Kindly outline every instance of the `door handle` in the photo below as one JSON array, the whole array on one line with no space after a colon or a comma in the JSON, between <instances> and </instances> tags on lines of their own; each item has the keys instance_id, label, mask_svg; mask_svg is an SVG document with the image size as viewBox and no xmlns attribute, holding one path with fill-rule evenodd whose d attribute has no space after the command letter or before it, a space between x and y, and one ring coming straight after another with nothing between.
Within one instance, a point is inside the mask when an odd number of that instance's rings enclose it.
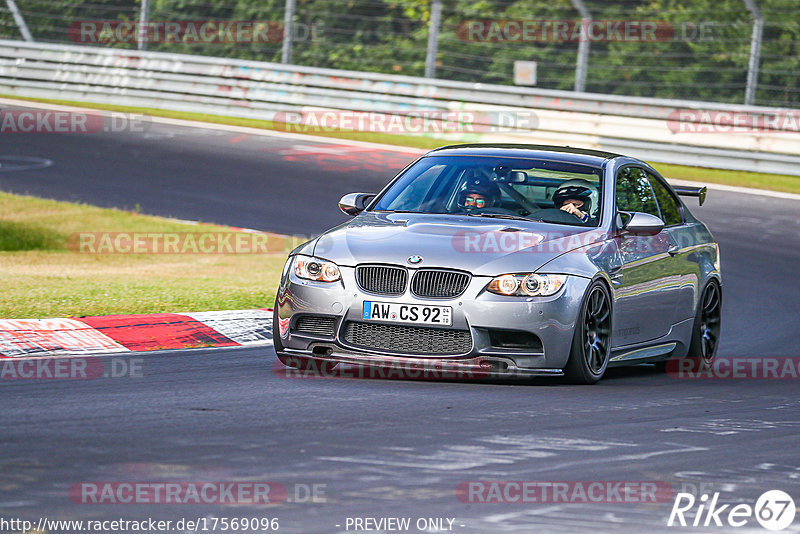
<instances>
[{"instance_id":1,"label":"door handle","mask_svg":"<svg viewBox=\"0 0 800 534\"><path fill-rule=\"evenodd\" d=\"M672 245L667 249L668 255L669 253L672 257L679 253L680 249L681 248L677 245Z\"/></svg>"}]
</instances>

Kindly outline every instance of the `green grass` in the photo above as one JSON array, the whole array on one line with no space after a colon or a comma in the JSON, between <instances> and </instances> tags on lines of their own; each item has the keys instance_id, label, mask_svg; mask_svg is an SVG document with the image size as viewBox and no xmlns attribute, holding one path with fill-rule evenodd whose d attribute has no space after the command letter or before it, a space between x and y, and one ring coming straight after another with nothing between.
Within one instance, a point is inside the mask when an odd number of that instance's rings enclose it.
<instances>
[{"instance_id":1,"label":"green grass","mask_svg":"<svg viewBox=\"0 0 800 534\"><path fill-rule=\"evenodd\" d=\"M58 233L47 227L32 223L28 223L16 221L8 221L0 220L0 252L13 251L23 251L49 249L58 247L61 237Z\"/></svg>"},{"instance_id":2,"label":"green grass","mask_svg":"<svg viewBox=\"0 0 800 534\"><path fill-rule=\"evenodd\" d=\"M124 313L147 313L259 308L271 306L286 253L297 244L296 240L275 234L269 234L269 253L249 254L97 254L75 251L68 246L70 236L82 232L196 232L229 231L226 227L211 225L188 225L161 218L116 210L10 194L0 192L0 291L4 297L0 301L0 318L37 318Z\"/></svg>"},{"instance_id":3,"label":"green grass","mask_svg":"<svg viewBox=\"0 0 800 534\"><path fill-rule=\"evenodd\" d=\"M780 191L800 194L800 176L795 176L704 168L651 162L653 166L667 178L686 180ZM114 111L220 124L241 126L271 130L282 130L271 121L174 111L153 108L120 106L51 99L25 98L12 95L0 95L8 98L88 108ZM313 135L425 149L432 149L450 143L430 137L420 136L350 131L321 131Z\"/></svg>"}]
</instances>

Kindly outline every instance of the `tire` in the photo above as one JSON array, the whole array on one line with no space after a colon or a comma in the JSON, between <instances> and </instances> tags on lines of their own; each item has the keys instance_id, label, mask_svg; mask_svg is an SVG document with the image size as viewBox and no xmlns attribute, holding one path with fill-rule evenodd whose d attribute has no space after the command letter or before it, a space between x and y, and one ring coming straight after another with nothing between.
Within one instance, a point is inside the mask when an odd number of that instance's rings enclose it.
<instances>
[{"instance_id":1,"label":"tire","mask_svg":"<svg viewBox=\"0 0 800 534\"><path fill-rule=\"evenodd\" d=\"M590 285L582 302L576 322L575 330L569 359L565 368L565 376L570 383L579 384L594 384L602 378L606 370L611 353L612 311L612 301L607 287L600 281L595 281Z\"/></svg>"},{"instance_id":2,"label":"tire","mask_svg":"<svg viewBox=\"0 0 800 534\"><path fill-rule=\"evenodd\" d=\"M696 359L702 369L711 368L719 345L721 322L722 293L720 284L715 280L711 280L705 286L698 304L692 331L687 357Z\"/></svg>"}]
</instances>

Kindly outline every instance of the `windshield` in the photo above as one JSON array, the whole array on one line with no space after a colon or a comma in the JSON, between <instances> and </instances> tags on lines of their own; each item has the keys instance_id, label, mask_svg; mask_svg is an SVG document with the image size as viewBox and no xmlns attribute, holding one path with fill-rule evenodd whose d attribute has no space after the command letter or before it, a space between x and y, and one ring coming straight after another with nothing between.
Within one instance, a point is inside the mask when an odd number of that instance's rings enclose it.
<instances>
[{"instance_id":1,"label":"windshield","mask_svg":"<svg viewBox=\"0 0 800 534\"><path fill-rule=\"evenodd\" d=\"M372 211L466 215L497 218L515 218L581 226L595 226L599 224L602 170L595 167L569 163L517 158L470 156L433 156L421 159L398 179L379 199Z\"/></svg>"}]
</instances>

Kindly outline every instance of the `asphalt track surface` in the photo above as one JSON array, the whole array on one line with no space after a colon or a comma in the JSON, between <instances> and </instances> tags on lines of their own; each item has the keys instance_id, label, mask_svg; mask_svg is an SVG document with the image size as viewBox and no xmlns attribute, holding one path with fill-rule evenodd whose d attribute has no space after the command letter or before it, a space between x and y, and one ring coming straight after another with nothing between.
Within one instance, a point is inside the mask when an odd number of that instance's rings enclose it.
<instances>
[{"instance_id":1,"label":"asphalt track surface","mask_svg":"<svg viewBox=\"0 0 800 534\"><path fill-rule=\"evenodd\" d=\"M651 481L670 484L675 491L720 492L719 503L753 503L764 490L784 489L800 504L800 390L797 380L692 380L669 377L647 366L613 370L595 387L574 387L555 381L483 383L370 379L286 379L274 373L274 350L268 347L139 353L124 358L141 358L141 376L77 381L41 380L0 380L0 517L71 519L239 517L279 517L282 532L317 533L345 532L347 517L455 518L452 532L731 531L731 527L667 528L672 498L656 503L563 503L493 504L461 502L455 491L461 482L481 480L552 481ZM142 212L297 234L312 234L344 220L334 204L344 192L377 189L414 156L274 137L244 136L231 132L155 125L145 134L43 135L2 135L0 157L27 156L52 160L48 168L0 172L0 190L121 208L141 207ZM723 334L720 357L799 357L800 295L800 201L712 191L705 206L691 210L708 223L720 243L724 278ZM90 505L73 503L67 494L72 484L88 481L199 481L273 481L288 488L289 500L269 507L153 504ZM325 495L313 504L293 496L315 483ZM740 532L766 532L752 518ZM116 356L101 356L108 370ZM789 530L800 532L800 517Z\"/></svg>"}]
</instances>

